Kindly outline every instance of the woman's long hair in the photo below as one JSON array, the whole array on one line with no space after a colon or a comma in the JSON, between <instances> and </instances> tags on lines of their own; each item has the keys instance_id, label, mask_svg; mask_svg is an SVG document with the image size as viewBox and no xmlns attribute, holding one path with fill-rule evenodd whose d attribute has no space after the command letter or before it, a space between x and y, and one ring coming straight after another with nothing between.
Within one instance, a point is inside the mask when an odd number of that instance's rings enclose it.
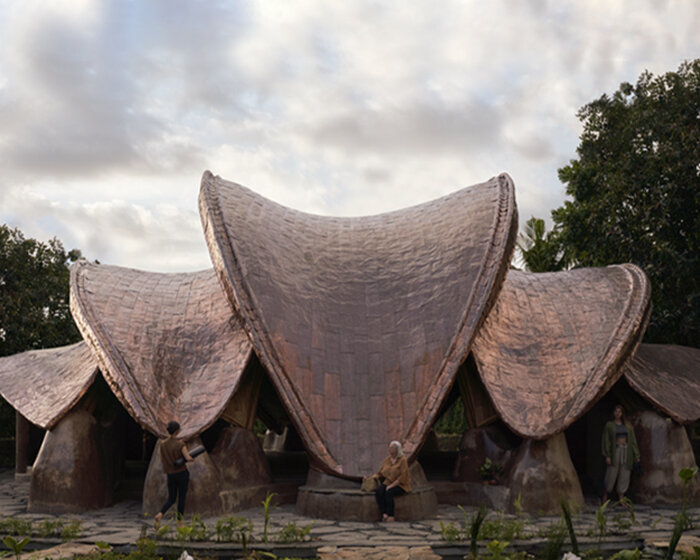
<instances>
[{"instance_id":1,"label":"woman's long hair","mask_svg":"<svg viewBox=\"0 0 700 560\"><path fill-rule=\"evenodd\" d=\"M618 403L613 409L613 420L614 418L614 413L617 408L620 408L621 412L621 420L622 424L627 424L627 417L625 411L625 410L622 404Z\"/></svg>"},{"instance_id":2,"label":"woman's long hair","mask_svg":"<svg viewBox=\"0 0 700 560\"><path fill-rule=\"evenodd\" d=\"M398 441L392 441L389 446L396 446L397 450L397 457L403 457L403 449L401 443Z\"/></svg>"}]
</instances>

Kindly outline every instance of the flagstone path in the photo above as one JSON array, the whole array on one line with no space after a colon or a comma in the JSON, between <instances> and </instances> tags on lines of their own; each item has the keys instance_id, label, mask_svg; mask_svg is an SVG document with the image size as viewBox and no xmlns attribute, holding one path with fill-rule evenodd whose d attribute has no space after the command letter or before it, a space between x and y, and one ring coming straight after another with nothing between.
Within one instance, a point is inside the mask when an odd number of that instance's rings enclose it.
<instances>
[{"instance_id":1,"label":"flagstone path","mask_svg":"<svg viewBox=\"0 0 700 560\"><path fill-rule=\"evenodd\" d=\"M272 542L278 533L292 522L301 528L311 525L309 542L285 544L261 543L264 521L263 507L259 507L235 513L253 522L256 549L274 551L276 555L318 556L326 560L336 559L353 560L357 558L404 560L427 560L439 556L461 557L466 553L469 542L464 540L447 543L441 534L441 525L452 524L463 532L464 514L457 506L441 505L435 518L421 521L386 523L347 522L307 518L297 514L293 505L282 505L273 509L268 533ZM0 518L11 517L35 521L56 518L81 520L81 531L76 543L104 542L118 548L132 547L144 530L151 539L155 537L151 520L143 517L140 503L136 501L122 501L110 507L85 513L56 516L26 512L28 496L28 477L16 480L12 469L0 470ZM670 538L678 508L634 505L634 523L621 505L610 505L607 521L608 534L603 542L603 547L609 550L641 546L661 549ZM525 533L531 538L513 542L511 547L531 549L544 545L546 530L559 521L557 516L526 517L522 518ZM574 525L582 549L595 547L595 506L591 505L574 516ZM226 556L241 550L238 544L212 542L187 542L187 550L206 551L207 555ZM688 509L695 525L684 534L683 544L686 548L700 541L700 507ZM515 516L491 511L486 520L516 520ZM32 545L46 547L61 541L32 537ZM204 520L211 534L215 534L216 518ZM180 548L180 543L171 540L167 545ZM476 508L465 508L469 516Z\"/></svg>"}]
</instances>

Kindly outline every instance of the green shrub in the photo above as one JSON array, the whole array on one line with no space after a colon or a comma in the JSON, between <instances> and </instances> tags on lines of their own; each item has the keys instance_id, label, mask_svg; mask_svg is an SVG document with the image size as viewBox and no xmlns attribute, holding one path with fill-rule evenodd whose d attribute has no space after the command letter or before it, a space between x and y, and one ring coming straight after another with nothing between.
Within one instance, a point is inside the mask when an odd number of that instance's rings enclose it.
<instances>
[{"instance_id":1,"label":"green shrub","mask_svg":"<svg viewBox=\"0 0 700 560\"><path fill-rule=\"evenodd\" d=\"M61 538L65 541L69 540L73 540L80 535L81 524L81 520L68 520L60 518L40 520L35 526L31 520L12 517L0 518L0 533L23 536L37 536L43 538Z\"/></svg>"},{"instance_id":2,"label":"green shrub","mask_svg":"<svg viewBox=\"0 0 700 560\"><path fill-rule=\"evenodd\" d=\"M223 542L235 542L239 543L252 541L253 522L242 516L229 516L218 520L215 528L217 540Z\"/></svg>"},{"instance_id":3,"label":"green shrub","mask_svg":"<svg viewBox=\"0 0 700 560\"><path fill-rule=\"evenodd\" d=\"M64 524L61 524L60 531L60 536L63 541L75 540L80 534L81 527L82 523L80 520L71 520Z\"/></svg>"},{"instance_id":4,"label":"green shrub","mask_svg":"<svg viewBox=\"0 0 700 560\"><path fill-rule=\"evenodd\" d=\"M0 518L0 532L12 535L27 536L31 536L33 532L33 526L32 521L19 518L9 517L4 518Z\"/></svg>"},{"instance_id":5,"label":"green shrub","mask_svg":"<svg viewBox=\"0 0 700 560\"><path fill-rule=\"evenodd\" d=\"M313 524L311 524L301 527L297 526L295 522L290 522L283 528L281 530L276 539L279 543L303 542L311 540L310 532Z\"/></svg>"},{"instance_id":6,"label":"green shrub","mask_svg":"<svg viewBox=\"0 0 700 560\"><path fill-rule=\"evenodd\" d=\"M495 519L488 519L483 522L479 535L479 539L488 540L492 539L509 541L510 542L516 539L521 539L525 537L524 530L524 523L521 519L500 518Z\"/></svg>"},{"instance_id":7,"label":"green shrub","mask_svg":"<svg viewBox=\"0 0 700 560\"><path fill-rule=\"evenodd\" d=\"M441 531L440 529L441 536L447 543L451 543L462 539L462 535L460 529L452 523L445 524L441 519L440 523Z\"/></svg>"}]
</instances>

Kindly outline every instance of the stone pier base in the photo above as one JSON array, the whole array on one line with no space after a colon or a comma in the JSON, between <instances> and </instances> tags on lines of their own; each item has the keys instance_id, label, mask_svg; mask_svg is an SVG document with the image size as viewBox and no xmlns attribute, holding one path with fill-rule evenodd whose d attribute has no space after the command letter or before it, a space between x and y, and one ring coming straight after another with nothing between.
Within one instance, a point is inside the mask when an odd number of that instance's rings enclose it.
<instances>
[{"instance_id":1,"label":"stone pier base","mask_svg":"<svg viewBox=\"0 0 700 560\"><path fill-rule=\"evenodd\" d=\"M349 521L375 522L380 520L379 510L373 493L362 492L360 482L343 479L326 474L310 467L306 485L299 488L296 509L299 514L311 517ZM428 485L423 469L417 462L410 466L412 492L395 498L397 521L408 521L433 517L437 511L437 498L433 487Z\"/></svg>"}]
</instances>

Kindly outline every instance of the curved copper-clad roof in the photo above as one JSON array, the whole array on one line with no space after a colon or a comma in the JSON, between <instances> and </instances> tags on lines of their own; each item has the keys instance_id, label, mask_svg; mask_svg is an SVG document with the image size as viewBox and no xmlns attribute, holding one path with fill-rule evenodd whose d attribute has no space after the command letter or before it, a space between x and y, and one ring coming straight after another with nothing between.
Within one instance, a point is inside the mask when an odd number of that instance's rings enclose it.
<instances>
[{"instance_id":1,"label":"curved copper-clad roof","mask_svg":"<svg viewBox=\"0 0 700 560\"><path fill-rule=\"evenodd\" d=\"M275 383L277 390L316 464L329 473L353 477L374 472L387 452L389 440L400 439L410 460L422 444L460 365L467 355L475 331L502 283L513 247L517 224L513 182L505 175L416 207L379 215L354 218L321 217L283 207L239 185L204 172L200 196L200 211L212 259L233 309L240 314L257 353Z\"/></svg>"},{"instance_id":2,"label":"curved copper-clad roof","mask_svg":"<svg viewBox=\"0 0 700 560\"><path fill-rule=\"evenodd\" d=\"M0 358L0 394L18 411L33 424L45 429L50 429L80 400L92 383L98 371L98 365L89 348L83 341L69 346L25 352L6 357Z\"/></svg>"},{"instance_id":3,"label":"curved copper-clad roof","mask_svg":"<svg viewBox=\"0 0 700 560\"><path fill-rule=\"evenodd\" d=\"M679 423L689 423L700 419L700 349L676 345L640 344L624 373L626 379L631 387L655 406Z\"/></svg>"},{"instance_id":4,"label":"curved copper-clad roof","mask_svg":"<svg viewBox=\"0 0 700 560\"><path fill-rule=\"evenodd\" d=\"M537 439L547 438L563 430L585 412L620 378L623 366L643 335L650 310L650 289L648 281L642 270L633 265L617 265L604 268L589 268L550 273L530 273L513 270L509 272L495 305L474 340L473 352L480 374L498 412L512 430L523 437Z\"/></svg>"},{"instance_id":5,"label":"curved copper-clad roof","mask_svg":"<svg viewBox=\"0 0 700 560\"><path fill-rule=\"evenodd\" d=\"M165 427L170 419L177 419L182 426L181 437L188 438L201 432L215 421L238 386L251 351L251 345L244 331L234 322L214 270L181 274L166 274L146 272L112 266L98 265L82 261L73 265L71 272L71 308L76 324L98 359L103 376L128 412L148 430L159 435L166 435Z\"/></svg>"}]
</instances>

